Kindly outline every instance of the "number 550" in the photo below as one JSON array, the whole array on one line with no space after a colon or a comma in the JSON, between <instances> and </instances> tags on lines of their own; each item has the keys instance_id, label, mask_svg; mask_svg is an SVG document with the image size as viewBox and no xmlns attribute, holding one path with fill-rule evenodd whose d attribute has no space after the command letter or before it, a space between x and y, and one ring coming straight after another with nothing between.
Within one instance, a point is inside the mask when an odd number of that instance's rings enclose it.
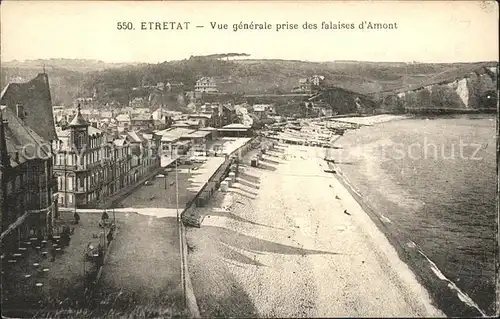
<instances>
[{"instance_id":1,"label":"number 550","mask_svg":"<svg viewBox=\"0 0 500 319\"><path fill-rule=\"evenodd\" d=\"M132 22L118 22L117 25L117 29L120 30L131 30L133 29L133 25Z\"/></svg>"}]
</instances>

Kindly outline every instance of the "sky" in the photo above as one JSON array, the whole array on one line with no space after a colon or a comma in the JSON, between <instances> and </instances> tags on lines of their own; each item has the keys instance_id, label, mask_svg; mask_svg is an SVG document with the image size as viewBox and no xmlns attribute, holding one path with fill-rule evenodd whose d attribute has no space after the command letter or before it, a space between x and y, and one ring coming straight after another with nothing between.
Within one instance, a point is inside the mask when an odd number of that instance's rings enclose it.
<instances>
[{"instance_id":1,"label":"sky","mask_svg":"<svg viewBox=\"0 0 500 319\"><path fill-rule=\"evenodd\" d=\"M107 2L85 1L18 1L8 0L1 3L1 61L36 59L61 58L95 59L107 62L142 62L155 63L188 58L192 55L201 55L230 52L247 53L256 59L288 59L312 61L353 60L371 61L466 62L498 60L498 5L494 2L466 1L403 1L399 2L325 1L258 1L254 2L212 1L169 2L151 1L111 1ZM174 22L183 24L189 21L189 27L182 30L141 30L142 22ZM270 30L233 30L233 24L247 23L271 24ZM361 22L396 24L398 28L381 30L358 28ZM322 23L335 23L354 24L355 29L322 29ZM118 30L118 22L131 22L134 30ZM276 29L277 24L297 24L298 29ZM211 23L228 24L228 29L212 29ZM317 24L317 30L303 30L304 23Z\"/></svg>"}]
</instances>

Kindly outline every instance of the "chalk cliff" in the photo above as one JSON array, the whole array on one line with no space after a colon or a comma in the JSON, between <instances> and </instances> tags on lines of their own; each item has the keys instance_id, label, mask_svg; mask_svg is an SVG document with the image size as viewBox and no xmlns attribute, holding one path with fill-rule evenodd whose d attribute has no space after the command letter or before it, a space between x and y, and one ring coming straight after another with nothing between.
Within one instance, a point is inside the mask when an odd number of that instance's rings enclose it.
<instances>
[{"instance_id":1,"label":"chalk cliff","mask_svg":"<svg viewBox=\"0 0 500 319\"><path fill-rule=\"evenodd\" d=\"M434 109L438 110L447 109L479 110L496 109L498 72L497 67L481 67L463 75L454 77L450 79L407 90L403 89L385 94L379 101L383 109L395 111L407 111L430 110Z\"/></svg>"}]
</instances>

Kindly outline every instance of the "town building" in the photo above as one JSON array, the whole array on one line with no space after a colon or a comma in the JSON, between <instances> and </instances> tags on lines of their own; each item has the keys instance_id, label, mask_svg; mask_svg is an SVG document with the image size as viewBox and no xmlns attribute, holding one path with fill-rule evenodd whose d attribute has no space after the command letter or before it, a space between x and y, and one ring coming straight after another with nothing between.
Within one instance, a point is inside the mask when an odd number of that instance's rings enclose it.
<instances>
[{"instance_id":1,"label":"town building","mask_svg":"<svg viewBox=\"0 0 500 319\"><path fill-rule=\"evenodd\" d=\"M58 140L53 145L56 155L54 170L57 176L59 193L59 205L66 207L91 207L129 185L128 175L130 164L130 152L129 143L123 139L112 140L104 131L93 127L84 119L78 107L77 113L66 129L58 129Z\"/></svg>"},{"instance_id":2,"label":"town building","mask_svg":"<svg viewBox=\"0 0 500 319\"><path fill-rule=\"evenodd\" d=\"M175 158L179 155L184 155L188 152L191 147L191 141L188 135L196 131L196 129L185 128L181 127L173 127L168 129L160 131L155 133L160 139L161 147L160 145L161 153L162 157L170 158Z\"/></svg>"},{"instance_id":3,"label":"town building","mask_svg":"<svg viewBox=\"0 0 500 319\"><path fill-rule=\"evenodd\" d=\"M153 134L144 134L134 131L130 131L125 135L125 139L129 142L131 151L130 171L129 175L131 184L135 183L142 177L146 176L160 168L160 158L158 150L161 137Z\"/></svg>"},{"instance_id":4,"label":"town building","mask_svg":"<svg viewBox=\"0 0 500 319\"><path fill-rule=\"evenodd\" d=\"M308 78L302 78L304 79L299 79L299 90L304 93L309 94L312 92L312 83L310 79Z\"/></svg>"},{"instance_id":5,"label":"town building","mask_svg":"<svg viewBox=\"0 0 500 319\"><path fill-rule=\"evenodd\" d=\"M7 106L1 106L0 117L0 185L1 245L2 255L15 252L19 246L20 241L25 241L33 237L46 239L52 235L54 222L57 214L57 204L54 200L54 193L57 185L54 179L52 169L52 154L50 148L50 143L33 130Z\"/></svg>"},{"instance_id":6,"label":"town building","mask_svg":"<svg viewBox=\"0 0 500 319\"><path fill-rule=\"evenodd\" d=\"M268 117L268 115L274 115L275 113L274 108L269 104L256 104L252 106L253 110L254 115L255 114L258 119L264 119Z\"/></svg>"},{"instance_id":7,"label":"town building","mask_svg":"<svg viewBox=\"0 0 500 319\"><path fill-rule=\"evenodd\" d=\"M315 75L310 78L310 82L312 83L312 86L314 86L318 87L322 85L324 80L324 76L319 75Z\"/></svg>"},{"instance_id":8,"label":"town building","mask_svg":"<svg viewBox=\"0 0 500 319\"><path fill-rule=\"evenodd\" d=\"M196 81L195 88L195 92L218 92L217 85L213 77L202 77Z\"/></svg>"},{"instance_id":9,"label":"town building","mask_svg":"<svg viewBox=\"0 0 500 319\"><path fill-rule=\"evenodd\" d=\"M324 76L318 75L314 75L312 76L307 78L303 78L299 79L299 85L292 90L292 92L299 93L310 94L314 91L320 89L323 85L324 80Z\"/></svg>"},{"instance_id":10,"label":"town building","mask_svg":"<svg viewBox=\"0 0 500 319\"><path fill-rule=\"evenodd\" d=\"M25 83L9 83L4 89L1 94L0 101L0 105L5 105L24 122L24 124L39 134L44 140L49 141L56 140L57 136L55 130L54 115L52 106L52 102L48 77L46 73L40 73L33 79Z\"/></svg>"},{"instance_id":11,"label":"town building","mask_svg":"<svg viewBox=\"0 0 500 319\"><path fill-rule=\"evenodd\" d=\"M54 116L48 76L44 71L28 82L16 83L9 83L1 93L0 99L2 134L0 139L2 156L1 171L1 184L2 201L0 209L2 217L2 250L14 247L21 240L31 237L44 237L52 235L52 227L54 219L58 217L57 204L57 184L53 176L53 160L51 144L57 137L55 129Z\"/></svg>"},{"instance_id":12,"label":"town building","mask_svg":"<svg viewBox=\"0 0 500 319\"><path fill-rule=\"evenodd\" d=\"M220 109L219 113L221 114L220 122L218 127L222 127L226 125L234 123L234 122L237 118L235 107L231 104L224 104L220 106Z\"/></svg>"},{"instance_id":13,"label":"town building","mask_svg":"<svg viewBox=\"0 0 500 319\"><path fill-rule=\"evenodd\" d=\"M196 113L194 114L189 114L188 119L194 121L198 121L199 125L199 128L209 127L213 127L215 125L214 120L214 119L210 113Z\"/></svg>"},{"instance_id":14,"label":"town building","mask_svg":"<svg viewBox=\"0 0 500 319\"><path fill-rule=\"evenodd\" d=\"M200 125L200 122L196 120L191 120L185 119L187 120L179 120L174 122L171 126L173 128L186 128L190 129L195 130L199 129Z\"/></svg>"},{"instance_id":15,"label":"town building","mask_svg":"<svg viewBox=\"0 0 500 319\"><path fill-rule=\"evenodd\" d=\"M253 133L250 127L240 123L233 123L235 124L230 124L218 129L219 135L223 137L248 137L252 136Z\"/></svg>"},{"instance_id":16,"label":"town building","mask_svg":"<svg viewBox=\"0 0 500 319\"><path fill-rule=\"evenodd\" d=\"M118 132L121 133L125 132L129 130L131 125L131 119L129 114L121 114L116 117L116 119Z\"/></svg>"},{"instance_id":17,"label":"town building","mask_svg":"<svg viewBox=\"0 0 500 319\"><path fill-rule=\"evenodd\" d=\"M130 117L130 130L145 131L149 131L154 129L154 121L152 115L148 114L132 114Z\"/></svg>"},{"instance_id":18,"label":"town building","mask_svg":"<svg viewBox=\"0 0 500 319\"><path fill-rule=\"evenodd\" d=\"M143 108L147 105L147 101L143 100L145 99L141 97L137 97L132 100L131 99L130 104L129 102L130 107L135 108Z\"/></svg>"}]
</instances>

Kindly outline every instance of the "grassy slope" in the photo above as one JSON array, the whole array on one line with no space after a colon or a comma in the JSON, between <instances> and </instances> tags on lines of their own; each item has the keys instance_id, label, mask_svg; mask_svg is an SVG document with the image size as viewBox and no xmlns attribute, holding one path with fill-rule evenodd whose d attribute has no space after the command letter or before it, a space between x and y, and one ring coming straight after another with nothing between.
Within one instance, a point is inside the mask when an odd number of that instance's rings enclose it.
<instances>
[{"instance_id":1,"label":"grassy slope","mask_svg":"<svg viewBox=\"0 0 500 319\"><path fill-rule=\"evenodd\" d=\"M224 61L201 58L191 58L186 60L167 62L156 64L141 64L125 66L117 65L109 65L109 69L101 70L96 66L103 67L97 62L91 62L84 73L80 67L84 64L81 60L77 63L46 63L46 69L49 74L53 91L53 99L58 103L69 104L77 94L90 95L93 88L96 88L110 99L117 99L126 102L127 98L132 97L129 88L169 81L183 82L186 89L192 89L197 78L201 76L212 76L216 78L221 91L230 92L261 93L288 93L297 85L300 78L318 74L325 76L327 85L335 86L365 94L393 90L404 89L464 76L468 72L483 65L496 65L496 63L415 64L349 61L327 62L322 63L286 60L242 60ZM41 67L35 68L29 63L21 67L22 63L18 62L16 68L4 66L2 74L2 87L9 77L17 75L35 74L41 71ZM72 70L59 67L66 66Z\"/></svg>"}]
</instances>

